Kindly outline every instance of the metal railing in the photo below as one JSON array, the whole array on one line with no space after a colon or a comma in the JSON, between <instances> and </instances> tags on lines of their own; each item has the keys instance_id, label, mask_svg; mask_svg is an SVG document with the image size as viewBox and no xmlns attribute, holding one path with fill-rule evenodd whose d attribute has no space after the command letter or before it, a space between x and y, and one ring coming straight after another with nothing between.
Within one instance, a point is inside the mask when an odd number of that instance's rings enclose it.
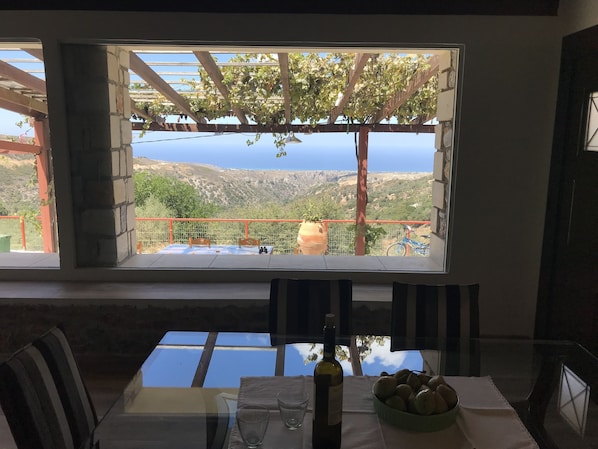
<instances>
[{"instance_id":1,"label":"metal railing","mask_svg":"<svg viewBox=\"0 0 598 449\"><path fill-rule=\"evenodd\" d=\"M246 238L250 237L260 239L261 244L275 246L274 254L293 254L297 244L297 233L302 219L253 219L231 218L145 218L137 217L136 222L137 240L142 253L155 253L171 243L187 243L190 237L206 237L216 244L237 244L239 238ZM366 242L368 255L386 255L389 246L405 237L426 242L426 235L430 234L430 221L394 220L366 220L367 226L375 231L381 229L375 242ZM0 216L0 235L11 235L11 250L42 251L44 246L36 225L27 222L23 216ZM328 255L355 255L355 220L322 220L328 232ZM387 255L398 255L393 253Z\"/></svg>"},{"instance_id":2,"label":"metal railing","mask_svg":"<svg viewBox=\"0 0 598 449\"><path fill-rule=\"evenodd\" d=\"M137 238L143 253L155 253L168 244L179 243L187 243L190 237L208 237L213 243L231 245L237 244L239 238L251 237L259 239L263 245L274 245L274 254L292 254L297 246L297 233L302 219L243 219L205 218L188 219L174 218L137 218L136 228ZM374 243L366 243L369 255L385 255L388 246L406 236L410 238L421 239L417 236L429 234L430 221L388 220L369 220L365 223L372 229L384 229ZM355 255L355 221L348 220L322 220L328 232L328 255Z\"/></svg>"}]
</instances>

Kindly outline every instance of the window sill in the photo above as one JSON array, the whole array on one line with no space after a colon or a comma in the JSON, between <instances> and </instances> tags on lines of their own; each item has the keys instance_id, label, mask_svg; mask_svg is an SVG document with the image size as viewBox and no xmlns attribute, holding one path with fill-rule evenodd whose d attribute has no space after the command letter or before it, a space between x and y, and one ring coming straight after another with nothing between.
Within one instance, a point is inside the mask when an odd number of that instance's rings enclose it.
<instances>
[{"instance_id":1,"label":"window sill","mask_svg":"<svg viewBox=\"0 0 598 449\"><path fill-rule=\"evenodd\" d=\"M178 255L142 254L133 256L116 268L83 268L77 271L76 279L98 277L97 273L101 273L101 279L107 281L129 280L134 281L147 281L149 271L156 282L171 281L185 282L234 281L258 281L270 279L274 273L291 273L298 276L307 276L311 273L320 277L325 273L347 273L352 279L354 275L363 275L409 273L444 273L443 265L435 263L431 258L416 257L352 256L304 256L282 255L239 256L223 255ZM0 254L0 280L15 280L15 271L19 270L17 280L30 278L37 270L51 270L56 276L56 269L61 272L60 279L68 280L69 275L59 268L59 258L57 254L11 252Z\"/></svg>"}]
</instances>

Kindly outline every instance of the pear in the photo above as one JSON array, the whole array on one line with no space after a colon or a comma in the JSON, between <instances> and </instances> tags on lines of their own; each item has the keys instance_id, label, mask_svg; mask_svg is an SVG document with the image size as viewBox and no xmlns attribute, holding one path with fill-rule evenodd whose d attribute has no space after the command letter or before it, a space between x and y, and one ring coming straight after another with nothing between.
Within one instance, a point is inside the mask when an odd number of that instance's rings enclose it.
<instances>
[{"instance_id":1,"label":"pear","mask_svg":"<svg viewBox=\"0 0 598 449\"><path fill-rule=\"evenodd\" d=\"M416 373L411 372L408 376L406 380L406 383L411 387L414 392L419 390L421 383Z\"/></svg>"},{"instance_id":2,"label":"pear","mask_svg":"<svg viewBox=\"0 0 598 449\"><path fill-rule=\"evenodd\" d=\"M445 401L449 409L452 409L457 404L458 400L457 394L452 388L445 384L440 384L436 389L436 393L441 396Z\"/></svg>"},{"instance_id":3,"label":"pear","mask_svg":"<svg viewBox=\"0 0 598 449\"><path fill-rule=\"evenodd\" d=\"M406 411L407 409L407 405L404 400L400 396L396 395L391 396L385 400L385 404L392 408L402 411Z\"/></svg>"},{"instance_id":4,"label":"pear","mask_svg":"<svg viewBox=\"0 0 598 449\"><path fill-rule=\"evenodd\" d=\"M418 392L425 390L431 390L431 388L429 386L425 385L422 384L418 390Z\"/></svg>"},{"instance_id":5,"label":"pear","mask_svg":"<svg viewBox=\"0 0 598 449\"><path fill-rule=\"evenodd\" d=\"M423 415L429 415L433 414L436 409L436 394L432 389L428 389L418 392L413 402L416 410L418 414Z\"/></svg>"},{"instance_id":6,"label":"pear","mask_svg":"<svg viewBox=\"0 0 598 449\"><path fill-rule=\"evenodd\" d=\"M419 379L422 385L427 385L432 376L427 375L429 374L423 373L419 373L418 375L418 379Z\"/></svg>"},{"instance_id":7,"label":"pear","mask_svg":"<svg viewBox=\"0 0 598 449\"><path fill-rule=\"evenodd\" d=\"M411 372L409 369L401 369L394 374L394 376L397 380L398 384L405 383L407 378Z\"/></svg>"},{"instance_id":8,"label":"pear","mask_svg":"<svg viewBox=\"0 0 598 449\"><path fill-rule=\"evenodd\" d=\"M409 413L418 414L419 414L415 406L415 395L413 394L411 394L407 402L407 410Z\"/></svg>"},{"instance_id":9,"label":"pear","mask_svg":"<svg viewBox=\"0 0 598 449\"><path fill-rule=\"evenodd\" d=\"M434 414L438 414L447 412L449 408L446 402L443 397L440 394L436 393L436 407L434 411Z\"/></svg>"},{"instance_id":10,"label":"pear","mask_svg":"<svg viewBox=\"0 0 598 449\"><path fill-rule=\"evenodd\" d=\"M442 375L435 375L430 378L427 384L428 386L434 390L436 390L438 386L443 384L446 385L446 381L444 379Z\"/></svg>"},{"instance_id":11,"label":"pear","mask_svg":"<svg viewBox=\"0 0 598 449\"><path fill-rule=\"evenodd\" d=\"M389 397L394 395L397 382L394 376L381 376L374 382L373 389L374 394L381 400L383 401Z\"/></svg>"},{"instance_id":12,"label":"pear","mask_svg":"<svg viewBox=\"0 0 598 449\"><path fill-rule=\"evenodd\" d=\"M408 401L409 397L413 394L413 392L411 388L408 384L402 383L404 384L399 384L395 389L395 394L401 397L404 401Z\"/></svg>"}]
</instances>

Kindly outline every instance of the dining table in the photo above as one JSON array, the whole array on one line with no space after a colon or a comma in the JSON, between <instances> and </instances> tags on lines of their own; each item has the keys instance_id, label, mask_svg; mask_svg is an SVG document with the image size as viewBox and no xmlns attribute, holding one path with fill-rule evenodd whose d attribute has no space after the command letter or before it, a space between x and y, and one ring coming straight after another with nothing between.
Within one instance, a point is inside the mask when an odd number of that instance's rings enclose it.
<instances>
[{"instance_id":1,"label":"dining table","mask_svg":"<svg viewBox=\"0 0 598 449\"><path fill-rule=\"evenodd\" d=\"M177 254L200 255L265 255L272 254L274 247L270 245L249 246L220 244L204 245L194 245L173 243L167 246L158 251L157 254Z\"/></svg>"},{"instance_id":2,"label":"dining table","mask_svg":"<svg viewBox=\"0 0 598 449\"><path fill-rule=\"evenodd\" d=\"M598 447L598 410L595 393L598 386L598 358L577 343L570 341L515 338L485 338L439 342L422 349L412 341L408 343L383 335L353 335L349 346L337 345L336 354L344 373L342 433L342 449L389 449L393 448L466 449L581 449ZM262 449L311 449L311 396L303 426L294 432L285 428L278 414L276 396L282 390L304 389L311 393L314 366L322 356L322 345L314 340L301 341L301 336L291 339L292 343L272 345L280 336L256 332L176 331L165 333L116 401L102 418L85 447L109 449L155 448L188 449L242 449L246 447L239 435L234 413L240 405L260 405L269 409L270 418ZM454 423L444 429L427 432L404 430L376 415L372 386L381 374L392 374L404 368L441 376L459 395L459 409ZM462 363L449 364L450 356L458 356Z\"/></svg>"}]
</instances>

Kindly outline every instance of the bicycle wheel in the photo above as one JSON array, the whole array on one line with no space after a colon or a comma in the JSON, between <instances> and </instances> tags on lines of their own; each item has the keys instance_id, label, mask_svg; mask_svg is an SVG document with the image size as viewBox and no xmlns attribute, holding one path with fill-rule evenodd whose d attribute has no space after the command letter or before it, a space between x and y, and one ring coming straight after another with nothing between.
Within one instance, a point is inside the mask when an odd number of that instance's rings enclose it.
<instances>
[{"instance_id":1,"label":"bicycle wheel","mask_svg":"<svg viewBox=\"0 0 598 449\"><path fill-rule=\"evenodd\" d=\"M397 255L400 256L405 256L406 254L406 248L405 244L401 243L397 246Z\"/></svg>"},{"instance_id":2,"label":"bicycle wheel","mask_svg":"<svg viewBox=\"0 0 598 449\"><path fill-rule=\"evenodd\" d=\"M391 248L392 249L402 244L399 242L395 242L391 244L387 247L386 254L387 256L391 255ZM394 251L393 253L392 255L394 255ZM398 252L398 247L397 250Z\"/></svg>"}]
</instances>

